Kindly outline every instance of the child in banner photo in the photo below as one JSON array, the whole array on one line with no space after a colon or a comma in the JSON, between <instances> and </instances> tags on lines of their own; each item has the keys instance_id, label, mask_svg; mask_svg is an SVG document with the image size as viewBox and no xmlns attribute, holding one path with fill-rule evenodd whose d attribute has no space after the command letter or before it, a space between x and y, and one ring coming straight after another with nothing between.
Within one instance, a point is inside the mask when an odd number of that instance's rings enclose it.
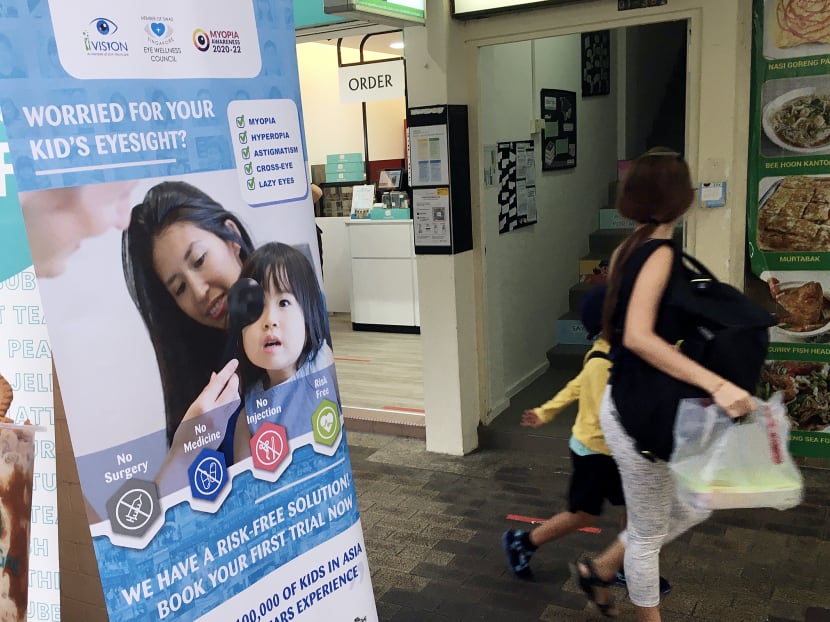
<instances>
[{"instance_id":1,"label":"child in banner photo","mask_svg":"<svg viewBox=\"0 0 830 622\"><path fill-rule=\"evenodd\" d=\"M310 261L300 250L282 243L272 242L259 248L245 261L240 278L251 278L263 287L265 304L260 317L242 329L239 373L249 429L253 435L266 421L286 427L289 442L312 432L312 416L324 398L336 403L337 397L332 350L328 341L326 325L327 316L323 296Z\"/></svg>"}]
</instances>

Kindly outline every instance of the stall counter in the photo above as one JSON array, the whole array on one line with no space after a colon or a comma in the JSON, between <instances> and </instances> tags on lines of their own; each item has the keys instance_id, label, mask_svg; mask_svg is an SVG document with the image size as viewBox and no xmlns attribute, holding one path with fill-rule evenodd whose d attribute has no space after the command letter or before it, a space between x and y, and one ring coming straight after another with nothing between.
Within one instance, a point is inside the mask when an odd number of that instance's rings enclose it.
<instances>
[{"instance_id":1,"label":"stall counter","mask_svg":"<svg viewBox=\"0 0 830 622\"><path fill-rule=\"evenodd\" d=\"M352 276L352 283L350 300L352 325L354 330L419 333L420 322L418 301L417 274L412 220L382 220L352 219L345 223L348 234Z\"/></svg>"}]
</instances>

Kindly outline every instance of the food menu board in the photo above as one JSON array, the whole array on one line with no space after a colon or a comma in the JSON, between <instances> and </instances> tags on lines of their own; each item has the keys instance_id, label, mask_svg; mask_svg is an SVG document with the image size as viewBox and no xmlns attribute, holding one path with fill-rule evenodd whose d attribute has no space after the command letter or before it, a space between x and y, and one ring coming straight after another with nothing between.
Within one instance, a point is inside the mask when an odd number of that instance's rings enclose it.
<instances>
[{"instance_id":1,"label":"food menu board","mask_svg":"<svg viewBox=\"0 0 830 622\"><path fill-rule=\"evenodd\" d=\"M779 323L771 329L771 342L759 392L763 398L781 390L792 422L791 449L798 456L830 457L830 221L830 3L820 0L753 0L753 59L748 184L748 243L752 273L747 290L777 316Z\"/></svg>"}]
</instances>

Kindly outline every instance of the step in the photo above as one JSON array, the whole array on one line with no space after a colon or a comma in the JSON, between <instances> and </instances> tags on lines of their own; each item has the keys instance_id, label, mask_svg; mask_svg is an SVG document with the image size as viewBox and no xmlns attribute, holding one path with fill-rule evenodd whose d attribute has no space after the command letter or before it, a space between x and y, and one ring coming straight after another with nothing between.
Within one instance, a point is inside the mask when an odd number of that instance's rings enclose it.
<instances>
[{"instance_id":1,"label":"step","mask_svg":"<svg viewBox=\"0 0 830 622\"><path fill-rule=\"evenodd\" d=\"M616 209L612 208L603 208L599 210L599 229L621 230L625 230L629 232L636 226L635 222L620 215Z\"/></svg>"},{"instance_id":2,"label":"step","mask_svg":"<svg viewBox=\"0 0 830 622\"><path fill-rule=\"evenodd\" d=\"M514 430L503 427L479 425L478 434L479 449L483 449L519 451L536 454L544 454L552 456L567 456L569 452L569 434L562 434L560 438L534 432L516 425Z\"/></svg>"},{"instance_id":3,"label":"step","mask_svg":"<svg viewBox=\"0 0 830 622\"><path fill-rule=\"evenodd\" d=\"M550 349L546 353L551 367L559 369L568 369L576 373L581 369L584 357L590 347L584 345L566 344L558 344Z\"/></svg>"},{"instance_id":4,"label":"step","mask_svg":"<svg viewBox=\"0 0 830 622\"><path fill-rule=\"evenodd\" d=\"M615 248L630 234L630 231L623 229L597 229L589 235L589 248L591 254L610 257Z\"/></svg>"},{"instance_id":5,"label":"step","mask_svg":"<svg viewBox=\"0 0 830 622\"><path fill-rule=\"evenodd\" d=\"M596 230L589 235L589 247L591 256L606 256L610 257L615 249L632 231L624 229L607 229L601 228ZM678 224L674 237L675 242L682 246L683 236L682 226Z\"/></svg>"},{"instance_id":6,"label":"step","mask_svg":"<svg viewBox=\"0 0 830 622\"><path fill-rule=\"evenodd\" d=\"M566 344L591 347L592 341L588 339L586 330L581 320L580 313L576 311L570 311L557 319L557 340L559 344Z\"/></svg>"},{"instance_id":7,"label":"step","mask_svg":"<svg viewBox=\"0 0 830 622\"><path fill-rule=\"evenodd\" d=\"M588 282L581 282L571 286L569 289L569 309L573 311L577 311L581 309L582 300L585 294L596 286L595 284Z\"/></svg>"},{"instance_id":8,"label":"step","mask_svg":"<svg viewBox=\"0 0 830 622\"><path fill-rule=\"evenodd\" d=\"M590 254L581 258L579 262L579 282L601 282L605 280L605 274L607 274L608 257L600 256L594 256Z\"/></svg>"}]
</instances>

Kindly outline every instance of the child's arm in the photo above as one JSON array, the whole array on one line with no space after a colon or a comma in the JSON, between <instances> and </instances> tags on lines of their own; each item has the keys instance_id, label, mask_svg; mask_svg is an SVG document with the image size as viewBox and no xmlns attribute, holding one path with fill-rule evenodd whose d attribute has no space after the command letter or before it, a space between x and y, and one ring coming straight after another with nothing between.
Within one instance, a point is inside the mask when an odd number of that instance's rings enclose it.
<instances>
[{"instance_id":1,"label":"child's arm","mask_svg":"<svg viewBox=\"0 0 830 622\"><path fill-rule=\"evenodd\" d=\"M578 400L580 394L582 381L582 371L577 376L567 383L567 385L561 390L550 400L541 406L524 412L520 425L527 427L537 427L550 422L566 407L570 404Z\"/></svg>"}]
</instances>

